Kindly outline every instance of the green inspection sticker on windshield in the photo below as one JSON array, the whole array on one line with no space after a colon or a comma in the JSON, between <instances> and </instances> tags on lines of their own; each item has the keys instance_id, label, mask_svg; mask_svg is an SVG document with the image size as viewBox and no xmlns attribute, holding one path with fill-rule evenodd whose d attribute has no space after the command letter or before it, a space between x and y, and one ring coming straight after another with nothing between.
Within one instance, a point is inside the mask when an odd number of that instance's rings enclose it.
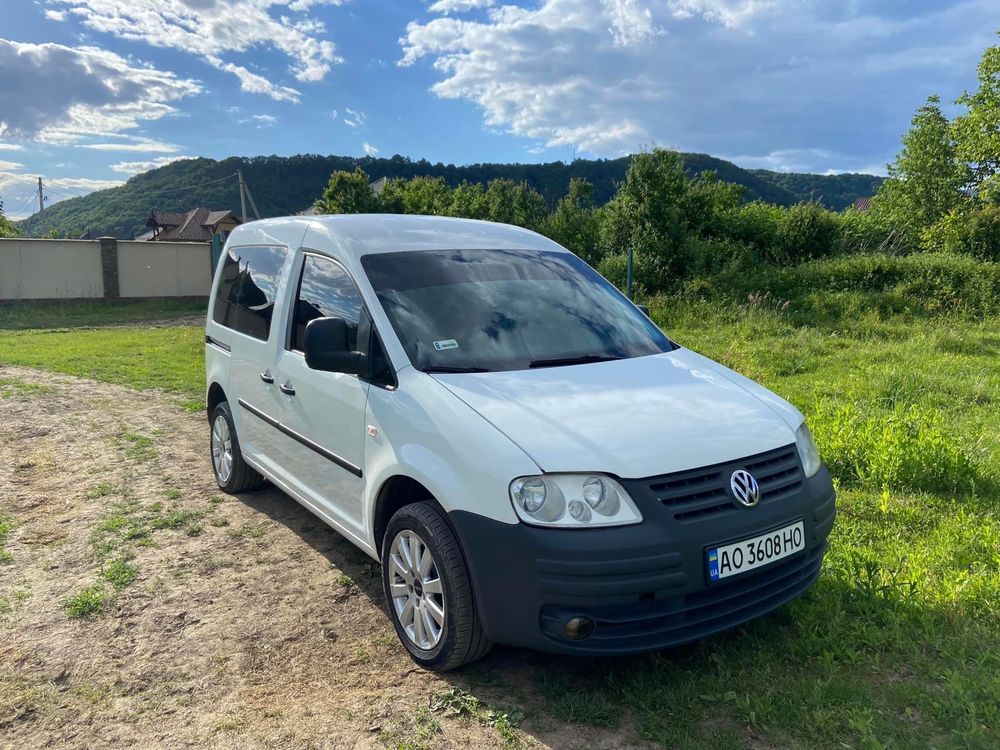
<instances>
[{"instance_id":1,"label":"green inspection sticker on windshield","mask_svg":"<svg viewBox=\"0 0 1000 750\"><path fill-rule=\"evenodd\" d=\"M459 348L458 342L454 339L434 341L433 344L435 350L440 351Z\"/></svg>"}]
</instances>

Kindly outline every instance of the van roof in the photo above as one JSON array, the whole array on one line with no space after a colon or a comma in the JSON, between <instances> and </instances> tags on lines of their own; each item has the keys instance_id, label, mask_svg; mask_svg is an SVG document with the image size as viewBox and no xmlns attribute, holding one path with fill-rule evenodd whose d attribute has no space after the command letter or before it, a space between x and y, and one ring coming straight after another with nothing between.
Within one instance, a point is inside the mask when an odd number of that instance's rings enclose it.
<instances>
[{"instance_id":1,"label":"van roof","mask_svg":"<svg viewBox=\"0 0 1000 750\"><path fill-rule=\"evenodd\" d=\"M235 229L230 240L240 243L249 241L241 235L252 235L261 229L265 233L294 230L303 231L303 244L321 251L324 238L344 252L359 256L370 253L410 251L437 249L534 249L556 251L565 249L540 234L512 225L469 219L436 216L393 214L341 214L329 215L286 217L250 222Z\"/></svg>"}]
</instances>

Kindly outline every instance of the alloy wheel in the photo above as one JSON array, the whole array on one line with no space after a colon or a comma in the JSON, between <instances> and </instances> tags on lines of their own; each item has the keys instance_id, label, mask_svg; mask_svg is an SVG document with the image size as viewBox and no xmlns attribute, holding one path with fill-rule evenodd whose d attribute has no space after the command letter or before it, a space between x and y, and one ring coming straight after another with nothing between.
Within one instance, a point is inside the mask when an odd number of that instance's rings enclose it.
<instances>
[{"instance_id":1,"label":"alloy wheel","mask_svg":"<svg viewBox=\"0 0 1000 750\"><path fill-rule=\"evenodd\" d=\"M442 583L436 563L430 549L417 533L407 529L399 532L393 540L389 555L389 585L392 604L399 622L408 638L414 645L423 650L433 649L440 641L443 634L446 620L446 605Z\"/></svg>"}]
</instances>

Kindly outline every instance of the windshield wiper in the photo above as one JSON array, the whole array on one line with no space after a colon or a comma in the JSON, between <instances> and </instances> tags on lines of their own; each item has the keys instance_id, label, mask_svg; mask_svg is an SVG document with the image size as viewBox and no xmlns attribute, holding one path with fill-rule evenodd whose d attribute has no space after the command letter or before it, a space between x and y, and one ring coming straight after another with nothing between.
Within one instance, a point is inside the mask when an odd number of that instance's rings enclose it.
<instances>
[{"instance_id":1,"label":"windshield wiper","mask_svg":"<svg viewBox=\"0 0 1000 750\"><path fill-rule=\"evenodd\" d=\"M426 373L479 373L492 372L489 368L477 366L455 366L433 365L426 365L420 369Z\"/></svg>"},{"instance_id":2,"label":"windshield wiper","mask_svg":"<svg viewBox=\"0 0 1000 750\"><path fill-rule=\"evenodd\" d=\"M591 354L585 354L576 356L533 360L528 363L530 368L552 367L600 362L624 359L626 357L615 355Z\"/></svg>"}]
</instances>

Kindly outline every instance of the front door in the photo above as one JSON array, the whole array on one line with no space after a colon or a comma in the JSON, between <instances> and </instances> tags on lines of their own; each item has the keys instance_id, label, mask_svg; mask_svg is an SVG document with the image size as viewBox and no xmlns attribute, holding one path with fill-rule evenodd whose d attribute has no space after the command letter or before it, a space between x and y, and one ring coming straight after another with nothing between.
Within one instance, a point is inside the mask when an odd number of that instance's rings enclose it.
<instances>
[{"instance_id":1,"label":"front door","mask_svg":"<svg viewBox=\"0 0 1000 750\"><path fill-rule=\"evenodd\" d=\"M327 257L306 253L291 314L291 325L286 345L279 355L275 375L281 406L280 419L285 440L283 453L285 476L298 492L348 530L364 539L363 478L366 402L369 385L355 375L311 370L306 364L303 351L305 325L311 320L322 317L336 317L348 320L350 344L356 349L358 324L364 314L362 299L350 276L341 265Z\"/></svg>"}]
</instances>

